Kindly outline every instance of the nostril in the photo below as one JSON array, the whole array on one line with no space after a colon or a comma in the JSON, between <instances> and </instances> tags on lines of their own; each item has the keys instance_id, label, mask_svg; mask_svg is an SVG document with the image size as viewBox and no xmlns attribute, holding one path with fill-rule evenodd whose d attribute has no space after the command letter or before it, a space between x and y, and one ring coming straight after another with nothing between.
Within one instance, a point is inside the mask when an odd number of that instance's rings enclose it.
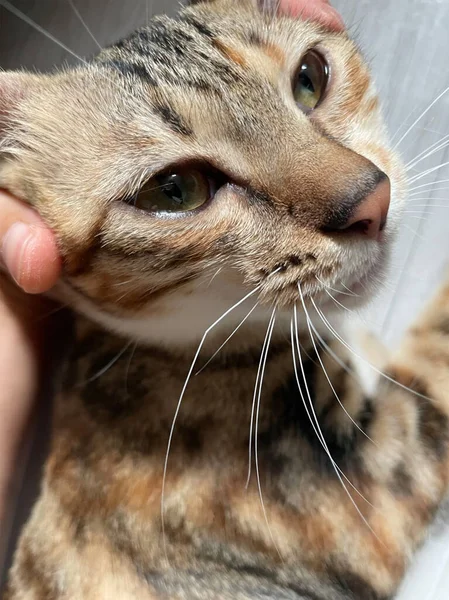
<instances>
[{"instance_id":1,"label":"nostril","mask_svg":"<svg viewBox=\"0 0 449 600\"><path fill-rule=\"evenodd\" d=\"M352 224L344 229L346 231L352 231L356 233L359 233L366 234L370 226L372 225L373 221L369 219L365 219L356 222Z\"/></svg>"},{"instance_id":2,"label":"nostril","mask_svg":"<svg viewBox=\"0 0 449 600\"><path fill-rule=\"evenodd\" d=\"M350 216L345 223L333 228L327 228L331 231L345 233L351 233L365 236L375 240L379 240L381 232L385 229L390 203L390 192L391 194L390 182L387 176L383 176L373 191L366 196L352 211Z\"/></svg>"}]
</instances>

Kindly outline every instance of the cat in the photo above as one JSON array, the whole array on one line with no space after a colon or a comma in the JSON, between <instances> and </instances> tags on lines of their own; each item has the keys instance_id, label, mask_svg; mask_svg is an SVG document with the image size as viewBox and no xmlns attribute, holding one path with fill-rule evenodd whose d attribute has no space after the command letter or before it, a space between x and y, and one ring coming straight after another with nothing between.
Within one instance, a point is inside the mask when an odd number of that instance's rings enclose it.
<instances>
[{"instance_id":1,"label":"cat","mask_svg":"<svg viewBox=\"0 0 449 600\"><path fill-rule=\"evenodd\" d=\"M39 500L20 540L3 600L218 599L388 600L394 596L411 558L449 489L449 285L445 286L408 335L371 395L357 379L353 355L333 326L338 313L328 293L352 308L370 299L385 272L406 195L406 175L400 159L390 148L375 88L363 59L348 35L260 8L255 0L203 0L181 10L177 18L159 17L86 64L51 75L0 73L1 146L0 185L35 206L57 235L65 272L53 295L76 311L74 338L63 370L55 410L53 438Z\"/></svg>"}]
</instances>

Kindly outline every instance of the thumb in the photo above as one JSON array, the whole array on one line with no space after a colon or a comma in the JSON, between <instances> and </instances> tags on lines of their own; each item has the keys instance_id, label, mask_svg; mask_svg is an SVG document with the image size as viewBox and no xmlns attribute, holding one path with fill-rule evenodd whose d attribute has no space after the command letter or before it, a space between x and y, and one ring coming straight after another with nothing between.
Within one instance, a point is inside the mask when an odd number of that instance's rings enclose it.
<instances>
[{"instance_id":1,"label":"thumb","mask_svg":"<svg viewBox=\"0 0 449 600\"><path fill-rule=\"evenodd\" d=\"M54 236L50 229L45 225L36 212L4 191L0 191L0 242L2 263L10 275L23 290L29 293L42 293L48 291L56 282L61 272L61 262Z\"/></svg>"}]
</instances>

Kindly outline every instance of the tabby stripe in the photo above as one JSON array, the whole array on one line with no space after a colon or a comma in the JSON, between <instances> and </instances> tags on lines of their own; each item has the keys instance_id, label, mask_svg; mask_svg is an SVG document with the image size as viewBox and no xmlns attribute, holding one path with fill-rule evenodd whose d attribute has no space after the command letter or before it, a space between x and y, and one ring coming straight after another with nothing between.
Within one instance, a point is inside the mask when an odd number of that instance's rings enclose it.
<instances>
[{"instance_id":1,"label":"tabby stripe","mask_svg":"<svg viewBox=\"0 0 449 600\"><path fill-rule=\"evenodd\" d=\"M185 123L180 115L175 110L175 109L168 104L162 103L157 103L153 106L157 115L159 115L164 122L169 126L172 131L181 135L190 137L194 134L193 130L189 125Z\"/></svg>"},{"instance_id":2,"label":"tabby stripe","mask_svg":"<svg viewBox=\"0 0 449 600\"><path fill-rule=\"evenodd\" d=\"M132 61L114 60L110 60L102 62L103 65L121 73L124 77L129 76L138 77L144 80L151 85L157 87L157 82L152 76L149 72L145 65L137 63Z\"/></svg>"}]
</instances>

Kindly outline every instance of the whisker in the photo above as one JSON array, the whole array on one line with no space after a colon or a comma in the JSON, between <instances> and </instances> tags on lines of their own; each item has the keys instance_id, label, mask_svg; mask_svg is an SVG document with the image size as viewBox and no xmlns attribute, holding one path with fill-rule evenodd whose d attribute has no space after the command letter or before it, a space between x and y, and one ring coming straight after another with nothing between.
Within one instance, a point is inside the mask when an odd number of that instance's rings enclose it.
<instances>
[{"instance_id":1,"label":"whisker","mask_svg":"<svg viewBox=\"0 0 449 600\"><path fill-rule=\"evenodd\" d=\"M283 558L274 538L269 522L263 497L260 476L258 453L258 436L259 418L263 381L269 349L276 318L276 313L275 315L276 308L273 309L271 322L269 327L264 357L263 358L257 404L257 408L255 420L255 464L257 484L260 501L267 528L273 544L277 551L281 559Z\"/></svg>"},{"instance_id":2,"label":"whisker","mask_svg":"<svg viewBox=\"0 0 449 600\"><path fill-rule=\"evenodd\" d=\"M128 390L128 378L132 360L134 357L138 344L138 342L135 342L131 353L129 358L125 372L125 399L129 397Z\"/></svg>"},{"instance_id":3,"label":"whisker","mask_svg":"<svg viewBox=\"0 0 449 600\"><path fill-rule=\"evenodd\" d=\"M348 349L352 354L365 363L373 370L387 380L408 392L413 393L413 394L426 400L431 400L428 397L400 383L380 370L353 349L340 335L333 327L323 313L316 304L312 297L310 300L321 319L326 327L342 345Z\"/></svg>"},{"instance_id":4,"label":"whisker","mask_svg":"<svg viewBox=\"0 0 449 600\"><path fill-rule=\"evenodd\" d=\"M336 391L326 370L316 345L312 330L316 330L311 320L303 300L303 296L301 290L299 282L298 285L298 289L300 293L301 297L301 301L303 304L303 308L305 313L307 326L309 331L309 335L316 355L324 374L335 397L340 406L349 419L362 434L375 445L378 446L372 439L358 424L352 417L349 413L346 408L341 401Z\"/></svg>"},{"instance_id":5,"label":"whisker","mask_svg":"<svg viewBox=\"0 0 449 600\"><path fill-rule=\"evenodd\" d=\"M361 297L353 292L352 291L349 287L344 284L345 283L340 282L340 285L349 292L350 292L356 297Z\"/></svg>"},{"instance_id":6,"label":"whisker","mask_svg":"<svg viewBox=\"0 0 449 600\"><path fill-rule=\"evenodd\" d=\"M405 166L406 170L408 171L416 167L417 164L430 157L436 153L448 147L449 143L449 135L446 136L422 152Z\"/></svg>"},{"instance_id":7,"label":"whisker","mask_svg":"<svg viewBox=\"0 0 449 600\"><path fill-rule=\"evenodd\" d=\"M195 376L199 375L208 366L235 334L242 326L254 311L259 305L259 302L257 302L240 322L237 326L232 332L220 346L210 358L203 366L202 368L195 373Z\"/></svg>"},{"instance_id":8,"label":"whisker","mask_svg":"<svg viewBox=\"0 0 449 600\"><path fill-rule=\"evenodd\" d=\"M304 367L301 355L298 334L298 327L297 308L295 303L294 308L294 328L291 324L292 332L292 349L294 348L293 329L295 334L297 351L300 364L302 377L309 403L310 413L299 380L295 358L294 363L295 375L302 400L309 419L317 437L329 459L344 490L360 517L379 542L383 544L374 531L355 502L344 482L343 478L347 479L332 457L323 434L314 408L313 403L308 385Z\"/></svg>"},{"instance_id":9,"label":"whisker","mask_svg":"<svg viewBox=\"0 0 449 600\"><path fill-rule=\"evenodd\" d=\"M438 206L433 203L433 201L447 201L448 203L442 207L446 207L449 206L449 201L449 197L416 197L418 198L411 199L408 204L414 207L425 206L433 206L431 205ZM421 202L424 204L416 204L416 202Z\"/></svg>"},{"instance_id":10,"label":"whisker","mask_svg":"<svg viewBox=\"0 0 449 600\"><path fill-rule=\"evenodd\" d=\"M425 177L442 168L449 165L449 161L441 164L427 170L411 178L410 177L409 183L413 183L420 180Z\"/></svg>"},{"instance_id":11,"label":"whisker","mask_svg":"<svg viewBox=\"0 0 449 600\"><path fill-rule=\"evenodd\" d=\"M38 318L36 318L35 322L38 323L56 314L69 307L70 307L70 304L66 303L58 306L55 308L41 315L40 314Z\"/></svg>"},{"instance_id":12,"label":"whisker","mask_svg":"<svg viewBox=\"0 0 449 600\"><path fill-rule=\"evenodd\" d=\"M358 297L357 295L350 290L347 286L343 286L343 284L341 284L344 288L348 290L348 292L344 292L340 290L338 290L328 285L324 282L317 276L315 274L315 277L321 285L327 289L335 292L339 294L356 297Z\"/></svg>"},{"instance_id":13,"label":"whisker","mask_svg":"<svg viewBox=\"0 0 449 600\"><path fill-rule=\"evenodd\" d=\"M76 388L81 387L98 379L108 371L123 355L132 344L130 341L120 352L101 369L96 374L84 381L79 383L75 386Z\"/></svg>"},{"instance_id":14,"label":"whisker","mask_svg":"<svg viewBox=\"0 0 449 600\"><path fill-rule=\"evenodd\" d=\"M224 267L222 266L217 270L210 280L207 287L211 287L210 286L215 279L220 273L222 271Z\"/></svg>"},{"instance_id":15,"label":"whisker","mask_svg":"<svg viewBox=\"0 0 449 600\"><path fill-rule=\"evenodd\" d=\"M423 237L418 231L411 228L408 224L404 223L403 222L403 226L407 229L415 236L425 243L425 239Z\"/></svg>"},{"instance_id":16,"label":"whisker","mask_svg":"<svg viewBox=\"0 0 449 600\"><path fill-rule=\"evenodd\" d=\"M352 314L355 314L354 311L348 308L341 303L333 297L333 295L326 289L324 289L324 292L332 299L334 303L346 311Z\"/></svg>"},{"instance_id":17,"label":"whisker","mask_svg":"<svg viewBox=\"0 0 449 600\"><path fill-rule=\"evenodd\" d=\"M190 367L178 401L170 430L164 464L161 497L161 521L163 544L165 556L168 564L168 558L165 533L165 524L164 520L165 512L165 486L168 463L175 427L180 410L183 398L198 358L207 336L214 327L218 324L229 314L248 299L258 292L263 286L259 285L240 300L219 317L213 324L209 326L203 335L196 352Z\"/></svg>"},{"instance_id":18,"label":"whisker","mask_svg":"<svg viewBox=\"0 0 449 600\"><path fill-rule=\"evenodd\" d=\"M420 193L410 194L409 198L408 203L413 203L419 201L424 201L422 202L433 200L449 201L449 195L440 197L434 196L434 192L445 191L449 190L449 188L443 188L441 189L432 189L429 193L429 190L424 191L425 194L432 194L430 195L420 195L424 193L422 192Z\"/></svg>"},{"instance_id":19,"label":"whisker","mask_svg":"<svg viewBox=\"0 0 449 600\"><path fill-rule=\"evenodd\" d=\"M437 97L421 114L412 124L406 131L403 135L395 145L394 148L396 149L403 141L409 134L413 129L424 117L443 96L449 91L449 87L445 88Z\"/></svg>"},{"instance_id":20,"label":"whisker","mask_svg":"<svg viewBox=\"0 0 449 600\"><path fill-rule=\"evenodd\" d=\"M413 214L409 211L407 211L403 214L409 214L411 219L415 219L421 222L427 222L431 213L428 211L426 211L422 214ZM420 238L424 240L425 239L421 237L423 236L419 236Z\"/></svg>"},{"instance_id":21,"label":"whisker","mask_svg":"<svg viewBox=\"0 0 449 600\"><path fill-rule=\"evenodd\" d=\"M90 63L72 50L57 38L13 5L7 0L0 0L0 6L2 6L12 14L46 37L48 39L64 50L79 61L85 66L90 67ZM103 73L99 71L99 76L110 83L120 91L120 94L125 94L135 101L135 97L123 87L117 84L117 82L107 76ZM120 72L116 67L115 69L119 74Z\"/></svg>"},{"instance_id":22,"label":"whisker","mask_svg":"<svg viewBox=\"0 0 449 600\"><path fill-rule=\"evenodd\" d=\"M295 377L301 397L303 403L310 422L317 438L327 455L334 469L336 469L347 482L366 503L374 509L378 510L354 485L345 474L332 457L326 445L324 436L321 438L312 419L303 394L301 384L300 386L298 371L296 361L295 347L293 329L293 317L291 320L291 339L292 355ZM296 343L298 347L298 354L301 347L297 334L297 326L296 329ZM306 353L309 359L312 360L310 356ZM299 356L301 361L300 354ZM302 367L302 360L301 365Z\"/></svg>"},{"instance_id":23,"label":"whisker","mask_svg":"<svg viewBox=\"0 0 449 600\"><path fill-rule=\"evenodd\" d=\"M336 354L325 340L318 331L312 323L312 327L316 337L317 337L319 342L323 348L328 354L328 355L332 357L335 362L351 376L360 384L359 379L356 373Z\"/></svg>"},{"instance_id":24,"label":"whisker","mask_svg":"<svg viewBox=\"0 0 449 600\"><path fill-rule=\"evenodd\" d=\"M18 9L7 0L0 0L0 5L39 32L58 46L64 50L72 56L78 60L87 64L85 60L74 52L59 40L30 18L24 13Z\"/></svg>"},{"instance_id":25,"label":"whisker","mask_svg":"<svg viewBox=\"0 0 449 600\"><path fill-rule=\"evenodd\" d=\"M423 209L442 208L449 208L449 205L440 205L434 204L428 203L430 204L424 204L414 205L410 208L415 209ZM421 214L422 213L427 211L417 210L412 210L406 209L403 213L413 212Z\"/></svg>"},{"instance_id":26,"label":"whisker","mask_svg":"<svg viewBox=\"0 0 449 600\"><path fill-rule=\"evenodd\" d=\"M132 283L134 282L133 278L131 278L129 279L124 281L114 282L112 283L112 287L120 287L127 286Z\"/></svg>"},{"instance_id":27,"label":"whisker","mask_svg":"<svg viewBox=\"0 0 449 600\"><path fill-rule=\"evenodd\" d=\"M434 181L419 185L409 189L409 192L412 192L419 189L432 186L437 185L444 183L449 183L449 179L445 179L435 182Z\"/></svg>"},{"instance_id":28,"label":"whisker","mask_svg":"<svg viewBox=\"0 0 449 600\"><path fill-rule=\"evenodd\" d=\"M85 29L100 51L103 49L96 38L93 34L91 30L88 26L77 8L74 3L73 0L67 0L73 11Z\"/></svg>"},{"instance_id":29,"label":"whisker","mask_svg":"<svg viewBox=\"0 0 449 600\"><path fill-rule=\"evenodd\" d=\"M245 487L248 488L251 479L252 459L252 453L254 421L255 416L257 393L258 395L259 384L262 368L264 354L267 346L267 341L270 336L270 330L272 322L275 320L275 309L274 307L270 318L267 330L263 344L255 382L250 419L250 428L248 450L248 473Z\"/></svg>"}]
</instances>

